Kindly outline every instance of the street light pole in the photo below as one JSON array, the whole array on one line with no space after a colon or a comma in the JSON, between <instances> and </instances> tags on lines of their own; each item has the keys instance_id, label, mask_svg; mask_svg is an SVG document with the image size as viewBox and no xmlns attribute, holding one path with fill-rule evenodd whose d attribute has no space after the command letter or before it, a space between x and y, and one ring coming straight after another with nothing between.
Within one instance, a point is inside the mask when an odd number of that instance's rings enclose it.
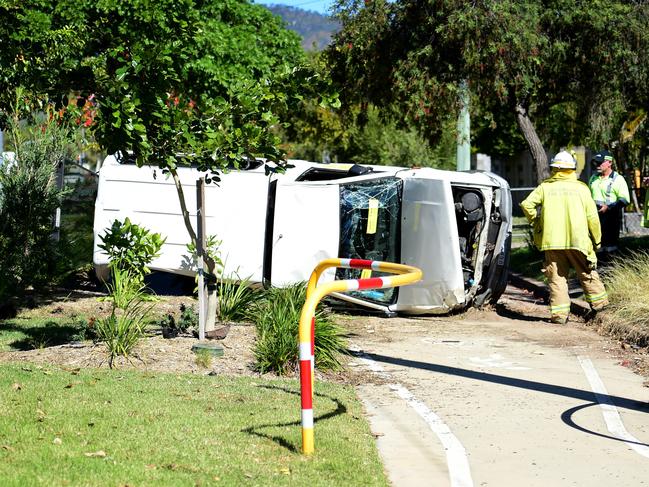
<instances>
[{"instance_id":1,"label":"street light pole","mask_svg":"<svg viewBox=\"0 0 649 487\"><path fill-rule=\"evenodd\" d=\"M470 146L470 123L469 100L469 88L465 79L460 84L459 91L460 111L457 124L457 155L456 166L458 171L466 171L471 169L471 162L470 155L471 151Z\"/></svg>"}]
</instances>

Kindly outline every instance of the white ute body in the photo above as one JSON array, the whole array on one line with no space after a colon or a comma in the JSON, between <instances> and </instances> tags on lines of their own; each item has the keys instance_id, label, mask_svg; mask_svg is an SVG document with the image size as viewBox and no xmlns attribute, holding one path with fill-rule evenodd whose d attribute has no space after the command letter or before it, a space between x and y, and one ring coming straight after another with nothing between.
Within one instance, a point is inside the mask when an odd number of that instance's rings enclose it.
<instances>
[{"instance_id":1,"label":"white ute body","mask_svg":"<svg viewBox=\"0 0 649 487\"><path fill-rule=\"evenodd\" d=\"M285 173L265 175L263 164L247 170L233 170L221 175L221 183L205 185L206 233L221 239L220 253L225 265L224 274L249 277L252 282L276 286L307 280L316 264L324 259L335 257L393 261L418 267L423 271L423 281L403 288L357 292L336 296L350 303L383 311L412 314L441 313L497 299L505 288L511 233L511 198L508 185L503 179L491 173L446 171L433 169L315 163L293 159ZM197 270L186 248L189 237L182 218L177 193L172 179L165 177L159 169L120 162L115 156L109 156L101 167L94 223L94 261L98 276L106 276L108 256L99 249L100 237L114 221L126 218L166 237L161 254L150 266L152 270L193 276ZM196 180L203 175L193 168L178 168L192 222L196 224ZM324 279L360 277L360 271L332 269L323 275Z\"/></svg>"}]
</instances>

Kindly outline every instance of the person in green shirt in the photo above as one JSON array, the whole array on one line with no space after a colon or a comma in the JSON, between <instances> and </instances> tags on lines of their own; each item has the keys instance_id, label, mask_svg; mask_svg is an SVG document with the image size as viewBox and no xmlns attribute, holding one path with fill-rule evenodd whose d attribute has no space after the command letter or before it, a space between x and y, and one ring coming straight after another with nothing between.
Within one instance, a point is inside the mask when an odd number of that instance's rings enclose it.
<instances>
[{"instance_id":1,"label":"person in green shirt","mask_svg":"<svg viewBox=\"0 0 649 487\"><path fill-rule=\"evenodd\" d=\"M594 155L591 161L592 166L596 171L589 181L592 197L597 206L602 232L602 251L611 254L617 251L618 247L619 235L622 222L624 208L629 204L630 200L629 190L626 182L622 176L613 170L614 159L608 151L604 150Z\"/></svg>"},{"instance_id":2,"label":"person in green shirt","mask_svg":"<svg viewBox=\"0 0 649 487\"><path fill-rule=\"evenodd\" d=\"M551 162L552 174L536 188L532 192L520 205L527 219L533 227L535 245L544 252L544 266L543 271L548 281L550 300L551 322L562 324L567 322L571 304L567 279L570 268L574 268L584 292L584 298L590 305L592 311L598 311L608 304L608 296L596 270L597 262L595 251L600 246L601 232L597 209L587 185L577 179L575 159L569 152L563 151L555 155Z\"/></svg>"}]
</instances>

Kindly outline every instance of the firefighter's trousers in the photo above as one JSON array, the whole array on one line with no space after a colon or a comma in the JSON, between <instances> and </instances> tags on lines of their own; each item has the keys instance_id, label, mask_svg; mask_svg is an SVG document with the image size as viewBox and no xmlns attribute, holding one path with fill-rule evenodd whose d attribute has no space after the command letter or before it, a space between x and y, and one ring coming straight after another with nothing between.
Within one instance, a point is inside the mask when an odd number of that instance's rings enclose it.
<instances>
[{"instance_id":1,"label":"firefighter's trousers","mask_svg":"<svg viewBox=\"0 0 649 487\"><path fill-rule=\"evenodd\" d=\"M550 293L550 305L552 321L565 322L568 317L570 309L570 300L568 284L569 268L574 268L584 292L584 298L590 305L593 310L599 310L608 304L608 296L603 284L596 270L592 269L585 255L581 251L569 249L565 250L548 250L544 252L545 261L543 270L548 282Z\"/></svg>"}]
</instances>

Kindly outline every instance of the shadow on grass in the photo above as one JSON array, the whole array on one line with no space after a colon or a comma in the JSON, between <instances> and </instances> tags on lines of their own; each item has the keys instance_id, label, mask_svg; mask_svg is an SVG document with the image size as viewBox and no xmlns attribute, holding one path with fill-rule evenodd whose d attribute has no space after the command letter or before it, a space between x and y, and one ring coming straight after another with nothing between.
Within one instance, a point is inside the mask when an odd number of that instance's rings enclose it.
<instances>
[{"instance_id":1,"label":"shadow on grass","mask_svg":"<svg viewBox=\"0 0 649 487\"><path fill-rule=\"evenodd\" d=\"M87 289L76 288L72 289L62 287L40 290L36 292L30 291L18 297L11 298L4 304L0 303L0 320L5 319L12 319L19 315L22 311L34 309L46 306L65 302L68 303L90 298L99 298L107 296L107 292L99 290L94 284L89 284Z\"/></svg>"},{"instance_id":2,"label":"shadow on grass","mask_svg":"<svg viewBox=\"0 0 649 487\"><path fill-rule=\"evenodd\" d=\"M7 344L10 349L24 351L61 345L82 339L86 327L84 322L75 322L67 324L61 324L54 321L48 321L40 325L17 324L15 320L0 321L0 335L6 332L20 333L24 337L19 337L14 341Z\"/></svg>"},{"instance_id":3,"label":"shadow on grass","mask_svg":"<svg viewBox=\"0 0 649 487\"><path fill-rule=\"evenodd\" d=\"M261 438L268 439L272 441L294 453L298 453L300 450L297 446L290 442L285 438L280 436L267 434L259 431L266 428L270 428L294 426L301 426L301 421L291 421L293 422L273 423L248 427L241 431ZM327 398L337 405L336 409L327 413L314 417L314 421L321 421L347 413L347 407L339 400L321 393L315 392L315 396ZM301 392L278 386L264 385L259 387L273 390L277 390L294 395L300 395Z\"/></svg>"},{"instance_id":4,"label":"shadow on grass","mask_svg":"<svg viewBox=\"0 0 649 487\"><path fill-rule=\"evenodd\" d=\"M62 302L75 302L82 299L103 297L108 295L105 289L93 284L88 284L87 288L83 288L79 287L75 288L60 287L42 291L38 293L28 294L21 300L19 309L31 309Z\"/></svg>"}]
</instances>

